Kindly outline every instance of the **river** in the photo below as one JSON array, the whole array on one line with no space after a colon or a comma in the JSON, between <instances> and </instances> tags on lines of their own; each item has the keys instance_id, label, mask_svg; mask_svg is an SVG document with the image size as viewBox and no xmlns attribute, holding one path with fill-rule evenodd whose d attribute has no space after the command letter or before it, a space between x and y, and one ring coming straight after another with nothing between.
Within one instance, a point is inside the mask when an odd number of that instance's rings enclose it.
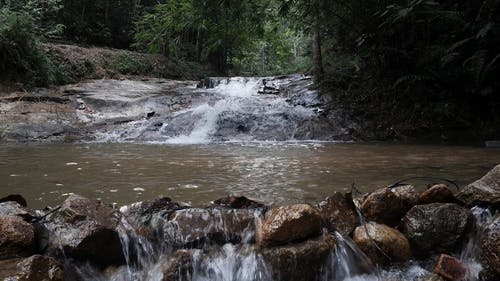
<instances>
[{"instance_id":1,"label":"river","mask_svg":"<svg viewBox=\"0 0 500 281\"><path fill-rule=\"evenodd\" d=\"M59 205L71 192L92 198L99 198L105 202L120 205L128 204L138 201L164 196L196 206L206 206L213 200L229 194L244 195L267 204L277 205L298 202L316 202L336 191L349 192L353 182L360 191L365 192L388 185L404 178L419 176L445 178L455 182L461 187L479 178L500 161L500 150L475 147L424 145L368 144L316 142L254 142L250 143L219 143L203 145L103 144L34 145L12 144L0 144L0 178L2 194L18 193L26 197L31 208ZM410 180L421 190L426 184L437 180Z\"/></svg>"}]
</instances>

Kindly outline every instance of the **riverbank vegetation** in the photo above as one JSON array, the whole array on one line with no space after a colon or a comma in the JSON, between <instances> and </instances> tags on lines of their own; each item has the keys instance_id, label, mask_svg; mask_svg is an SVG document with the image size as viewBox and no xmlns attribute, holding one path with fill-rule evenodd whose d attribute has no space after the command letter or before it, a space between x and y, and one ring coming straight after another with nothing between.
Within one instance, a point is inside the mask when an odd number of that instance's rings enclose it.
<instances>
[{"instance_id":1,"label":"riverbank vegetation","mask_svg":"<svg viewBox=\"0 0 500 281\"><path fill-rule=\"evenodd\" d=\"M65 0L0 0L0 80L22 82L35 85L63 84L90 77L78 73L100 73L91 69L106 69L106 73L129 74L189 78L211 73L218 75L272 75L301 72L314 75L319 88L333 96L332 103L357 119L377 138L399 138L406 135L433 136L445 140L452 139L455 131L486 138L498 137L500 90L498 78L500 74L500 0L465 1L389 0L384 1L360 0L254 0L158 0L83 1ZM112 60L95 64L90 60L68 65L67 52L46 51L53 42L129 50L116 54ZM184 69L206 69L189 76L183 75ZM152 54L154 63L149 55L135 55L131 51ZM168 65L163 71L158 71L157 64Z\"/></svg>"}]
</instances>

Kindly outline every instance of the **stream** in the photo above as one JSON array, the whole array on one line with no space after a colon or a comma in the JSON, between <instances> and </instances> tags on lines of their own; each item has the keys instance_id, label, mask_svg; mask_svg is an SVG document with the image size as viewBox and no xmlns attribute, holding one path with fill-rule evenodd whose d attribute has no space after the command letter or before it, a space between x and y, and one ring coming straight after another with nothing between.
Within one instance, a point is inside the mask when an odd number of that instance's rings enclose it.
<instances>
[{"instance_id":1,"label":"stream","mask_svg":"<svg viewBox=\"0 0 500 281\"><path fill-rule=\"evenodd\" d=\"M44 90L0 99L0 186L2 194L23 194L32 210L58 206L68 197L75 194L107 203L125 213L133 202L152 200L166 196L177 202L195 207L206 207L214 200L228 195L245 196L269 206L278 206L299 203L315 204L337 191L366 193L405 179L423 192L427 184L447 180L461 188L481 177L500 161L500 150L480 147L368 143L362 144L351 142L350 130L355 124L335 117L335 111L325 112L322 105L329 101L310 88L311 80L301 74L278 78L211 78L202 83L162 80L136 81L98 80L59 88L56 93ZM240 242L189 248L189 255L193 262L190 274L174 280L273 281L273 269L253 242L255 232L243 232ZM124 217L118 228L127 265L106 271L88 264L64 260L84 281L168 280L163 267L174 253L174 246L167 242L156 244L143 238ZM337 241L325 264L320 264L321 281L342 280L420 280L429 273L426 261L410 261L397 268L360 268L367 258L349 238L338 233L330 234ZM475 238L471 237L468 246L460 250L461 261L469 267L468 280L477 281L480 266L475 259ZM180 237L177 228L163 218L153 219L151 227L166 237ZM472 211L480 223L491 222L489 210L477 208ZM257 222L263 216L257 211L251 218ZM227 233L226 225L222 225L222 232Z\"/></svg>"}]
</instances>

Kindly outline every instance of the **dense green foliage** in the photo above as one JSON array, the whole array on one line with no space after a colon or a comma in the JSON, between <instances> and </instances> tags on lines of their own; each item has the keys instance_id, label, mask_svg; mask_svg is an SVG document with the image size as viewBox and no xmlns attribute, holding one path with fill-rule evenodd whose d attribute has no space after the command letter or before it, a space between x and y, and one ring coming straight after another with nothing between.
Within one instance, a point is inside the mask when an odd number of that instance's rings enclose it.
<instances>
[{"instance_id":1,"label":"dense green foliage","mask_svg":"<svg viewBox=\"0 0 500 281\"><path fill-rule=\"evenodd\" d=\"M34 29L33 19L27 13L19 12L13 12L6 8L0 9L0 79L5 80L20 80L31 81L35 84L47 84L50 79L50 68L48 59L40 48L36 40L33 35Z\"/></svg>"},{"instance_id":2,"label":"dense green foliage","mask_svg":"<svg viewBox=\"0 0 500 281\"><path fill-rule=\"evenodd\" d=\"M500 0L458 1L440 0L189 0L0 0L2 11L0 25L0 65L4 78L11 79L21 76L34 81L46 81L57 80L57 71L50 71L52 65L35 42L42 40L63 40L81 44L116 47L163 55L171 61L190 61L208 65L219 74L236 75L266 75L299 72L314 74L319 85L334 96L337 105L377 124L386 135L403 135L405 130L438 127L469 127L500 123L499 103L500 77ZM124 59L112 66L135 73L140 62Z\"/></svg>"}]
</instances>

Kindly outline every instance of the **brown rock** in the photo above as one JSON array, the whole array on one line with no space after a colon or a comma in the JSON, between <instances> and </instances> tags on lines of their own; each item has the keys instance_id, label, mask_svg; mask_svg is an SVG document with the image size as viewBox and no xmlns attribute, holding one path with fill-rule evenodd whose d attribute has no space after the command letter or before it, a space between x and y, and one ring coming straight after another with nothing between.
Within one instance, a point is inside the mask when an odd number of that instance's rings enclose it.
<instances>
[{"instance_id":1,"label":"brown rock","mask_svg":"<svg viewBox=\"0 0 500 281\"><path fill-rule=\"evenodd\" d=\"M399 197L389 188L384 188L378 190L371 193L362 201L361 206L361 210L364 216L369 220L373 221L391 226L399 225L400 220L406 211L407 206L404 201Z\"/></svg>"},{"instance_id":2,"label":"brown rock","mask_svg":"<svg viewBox=\"0 0 500 281\"><path fill-rule=\"evenodd\" d=\"M0 217L0 260L13 258L30 256L34 251L34 235L35 231L33 225L24 221L21 217Z\"/></svg>"},{"instance_id":3,"label":"brown rock","mask_svg":"<svg viewBox=\"0 0 500 281\"><path fill-rule=\"evenodd\" d=\"M330 254L336 243L335 238L330 235L325 235L317 238L311 239L298 243L262 249L262 255L267 264L271 265L273 280L315 281L321 279L321 267L326 264Z\"/></svg>"},{"instance_id":4,"label":"brown rock","mask_svg":"<svg viewBox=\"0 0 500 281\"><path fill-rule=\"evenodd\" d=\"M236 209L249 208L261 208L265 206L262 204L247 198L243 196L228 196L215 200L214 203L216 205L232 208Z\"/></svg>"},{"instance_id":5,"label":"brown rock","mask_svg":"<svg viewBox=\"0 0 500 281\"><path fill-rule=\"evenodd\" d=\"M335 192L332 196L328 197L323 201L319 203L316 207L323 219L325 224L329 231L337 231L344 236L349 236L355 228L357 224L358 220L354 205L351 200L350 202L345 196L338 192Z\"/></svg>"},{"instance_id":6,"label":"brown rock","mask_svg":"<svg viewBox=\"0 0 500 281\"><path fill-rule=\"evenodd\" d=\"M0 261L0 280L38 281L64 281L64 272L60 264L55 259L48 257L37 255L35 255L28 258L22 259L15 259Z\"/></svg>"},{"instance_id":7,"label":"brown rock","mask_svg":"<svg viewBox=\"0 0 500 281\"><path fill-rule=\"evenodd\" d=\"M457 259L451 256L445 254L441 254L437 263L434 268L433 272L437 274L445 279L449 281L463 281L467 273L467 269L463 263Z\"/></svg>"},{"instance_id":8,"label":"brown rock","mask_svg":"<svg viewBox=\"0 0 500 281\"><path fill-rule=\"evenodd\" d=\"M39 244L42 250L51 255L63 255L75 258L75 259L89 261L102 266L123 264L125 261L117 228L120 222L120 214L111 208L96 200L92 200L76 195L70 195L61 206L61 208L47 217L47 222L40 226Z\"/></svg>"},{"instance_id":9,"label":"brown rock","mask_svg":"<svg viewBox=\"0 0 500 281\"><path fill-rule=\"evenodd\" d=\"M413 246L417 249L419 253L424 254L430 251L437 251L446 252L454 250L463 240L472 229L474 224L474 219L470 210L456 204L444 203L432 203L434 204L418 205L413 207L406 215L403 219L403 228L405 235Z\"/></svg>"},{"instance_id":10,"label":"brown rock","mask_svg":"<svg viewBox=\"0 0 500 281\"><path fill-rule=\"evenodd\" d=\"M369 223L356 228L353 235L353 240L360 248L374 263L383 265L395 262L403 262L409 260L412 255L409 242L404 235L397 230L383 224Z\"/></svg>"},{"instance_id":11,"label":"brown rock","mask_svg":"<svg viewBox=\"0 0 500 281\"><path fill-rule=\"evenodd\" d=\"M419 199L419 204L424 205L424 204L439 203L452 203L456 202L456 199L452 192L447 185L443 184L437 184L432 186L427 190L420 194Z\"/></svg>"},{"instance_id":12,"label":"brown rock","mask_svg":"<svg viewBox=\"0 0 500 281\"><path fill-rule=\"evenodd\" d=\"M224 244L230 242L239 242L246 239L251 240L255 231L255 216L259 214L249 209L238 209L216 208L204 209L193 208L189 209L179 210L170 215L168 221L164 222L161 228L163 237L165 241L176 247L198 247L206 243L213 242Z\"/></svg>"},{"instance_id":13,"label":"brown rock","mask_svg":"<svg viewBox=\"0 0 500 281\"><path fill-rule=\"evenodd\" d=\"M399 185L401 186L396 186L391 188L391 190L402 202L405 209L405 212L418 203L419 198L419 194L416 190L414 186L410 185Z\"/></svg>"},{"instance_id":14,"label":"brown rock","mask_svg":"<svg viewBox=\"0 0 500 281\"><path fill-rule=\"evenodd\" d=\"M500 215L497 215L491 223L487 225L484 231L480 246L481 248L481 262L484 267L484 272L482 272L482 276L487 280L500 280Z\"/></svg>"},{"instance_id":15,"label":"brown rock","mask_svg":"<svg viewBox=\"0 0 500 281\"><path fill-rule=\"evenodd\" d=\"M263 246L270 246L283 244L316 236L320 234L322 229L322 219L319 213L312 206L305 204L297 204L295 205L278 207L267 212L258 235L259 244Z\"/></svg>"},{"instance_id":16,"label":"brown rock","mask_svg":"<svg viewBox=\"0 0 500 281\"><path fill-rule=\"evenodd\" d=\"M500 165L498 165L495 167L484 176L480 179L470 184L460 191L456 196L457 199L465 204L466 206L471 207L477 205L492 206L490 207L500 208Z\"/></svg>"}]
</instances>

